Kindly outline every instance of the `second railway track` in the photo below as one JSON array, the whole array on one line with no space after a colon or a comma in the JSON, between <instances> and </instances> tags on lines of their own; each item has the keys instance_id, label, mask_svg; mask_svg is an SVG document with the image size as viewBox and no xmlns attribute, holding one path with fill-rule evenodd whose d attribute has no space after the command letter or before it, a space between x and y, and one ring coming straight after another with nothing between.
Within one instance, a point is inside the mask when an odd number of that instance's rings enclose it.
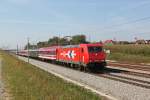
<instances>
[{"instance_id":1,"label":"second railway track","mask_svg":"<svg viewBox=\"0 0 150 100\"><path fill-rule=\"evenodd\" d=\"M111 66L116 67L127 68L137 70L145 71L149 71L150 73L150 66L148 65L139 64L139 65L132 64L128 64L116 62L108 62L108 65Z\"/></svg>"}]
</instances>

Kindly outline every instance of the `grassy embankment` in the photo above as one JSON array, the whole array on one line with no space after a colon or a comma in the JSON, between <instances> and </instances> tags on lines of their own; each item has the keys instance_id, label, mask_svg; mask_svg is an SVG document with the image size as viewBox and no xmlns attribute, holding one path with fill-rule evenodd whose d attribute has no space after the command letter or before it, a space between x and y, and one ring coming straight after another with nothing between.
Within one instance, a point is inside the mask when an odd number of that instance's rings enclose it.
<instances>
[{"instance_id":1,"label":"grassy embankment","mask_svg":"<svg viewBox=\"0 0 150 100\"><path fill-rule=\"evenodd\" d=\"M133 45L129 44L131 45L115 45L105 46L105 48L111 50L111 54L109 56L108 54L108 59L113 60L121 61L125 62L138 63L150 63L150 45Z\"/></svg>"},{"instance_id":2,"label":"grassy embankment","mask_svg":"<svg viewBox=\"0 0 150 100\"><path fill-rule=\"evenodd\" d=\"M37 68L36 67L24 62L19 60L12 56L5 53L3 53L2 56L3 59L2 64L2 70L3 70L2 74L4 81L6 84L8 89L14 100L98 100L101 98L95 94L90 92L87 90L83 88L67 82L44 71Z\"/></svg>"}]
</instances>

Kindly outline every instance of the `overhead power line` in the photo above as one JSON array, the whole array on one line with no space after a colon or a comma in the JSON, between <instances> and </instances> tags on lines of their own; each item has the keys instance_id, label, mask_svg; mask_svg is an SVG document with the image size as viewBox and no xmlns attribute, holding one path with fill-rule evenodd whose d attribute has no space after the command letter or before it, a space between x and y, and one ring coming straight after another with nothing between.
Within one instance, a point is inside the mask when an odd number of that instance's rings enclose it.
<instances>
[{"instance_id":1,"label":"overhead power line","mask_svg":"<svg viewBox=\"0 0 150 100\"><path fill-rule=\"evenodd\" d=\"M106 27L103 28L105 29L106 28L110 28L117 27L123 25L131 24L143 21L148 20L150 19L150 15L149 17L146 17L134 20L125 22L126 23L122 23L110 26Z\"/></svg>"}]
</instances>

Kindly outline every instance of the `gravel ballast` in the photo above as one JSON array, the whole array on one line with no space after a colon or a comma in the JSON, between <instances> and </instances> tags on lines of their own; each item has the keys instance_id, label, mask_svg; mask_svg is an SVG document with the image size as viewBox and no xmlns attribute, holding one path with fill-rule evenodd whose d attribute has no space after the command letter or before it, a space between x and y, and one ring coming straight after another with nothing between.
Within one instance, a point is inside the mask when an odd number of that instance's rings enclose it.
<instances>
[{"instance_id":1,"label":"gravel ballast","mask_svg":"<svg viewBox=\"0 0 150 100\"><path fill-rule=\"evenodd\" d=\"M31 59L30 58L30 63L42 69L50 72L52 71L56 73L61 74L63 76L87 85L97 90L98 91L102 92L110 96L114 97L119 100L150 100L150 89L148 89L132 85L116 81L101 77L96 76L91 74L86 73L71 69L63 67L56 65L51 64L39 61ZM27 62L27 58L21 57L18 58Z\"/></svg>"}]
</instances>

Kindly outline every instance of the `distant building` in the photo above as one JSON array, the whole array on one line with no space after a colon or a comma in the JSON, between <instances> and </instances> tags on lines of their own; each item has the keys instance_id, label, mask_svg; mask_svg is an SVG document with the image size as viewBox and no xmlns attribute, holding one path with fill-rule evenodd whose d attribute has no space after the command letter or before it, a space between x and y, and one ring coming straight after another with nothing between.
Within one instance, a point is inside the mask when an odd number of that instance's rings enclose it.
<instances>
[{"instance_id":1,"label":"distant building","mask_svg":"<svg viewBox=\"0 0 150 100\"><path fill-rule=\"evenodd\" d=\"M128 42L130 41L117 41L109 40L103 41L104 45L108 45L119 44L150 44L150 40L146 40L142 39L140 40L132 41Z\"/></svg>"},{"instance_id":2,"label":"distant building","mask_svg":"<svg viewBox=\"0 0 150 100\"><path fill-rule=\"evenodd\" d=\"M143 40L136 40L136 42L134 43L139 44L150 44L150 40L146 40L142 39Z\"/></svg>"},{"instance_id":3,"label":"distant building","mask_svg":"<svg viewBox=\"0 0 150 100\"><path fill-rule=\"evenodd\" d=\"M150 44L150 40L145 40L146 42L146 44Z\"/></svg>"},{"instance_id":4,"label":"distant building","mask_svg":"<svg viewBox=\"0 0 150 100\"><path fill-rule=\"evenodd\" d=\"M132 44L128 41L118 41L117 44Z\"/></svg>"},{"instance_id":5,"label":"distant building","mask_svg":"<svg viewBox=\"0 0 150 100\"><path fill-rule=\"evenodd\" d=\"M114 44L114 41L112 40L107 40L103 42L105 46L106 45L110 45Z\"/></svg>"},{"instance_id":6,"label":"distant building","mask_svg":"<svg viewBox=\"0 0 150 100\"><path fill-rule=\"evenodd\" d=\"M146 42L143 38L142 40L136 40L136 44L146 44Z\"/></svg>"}]
</instances>

